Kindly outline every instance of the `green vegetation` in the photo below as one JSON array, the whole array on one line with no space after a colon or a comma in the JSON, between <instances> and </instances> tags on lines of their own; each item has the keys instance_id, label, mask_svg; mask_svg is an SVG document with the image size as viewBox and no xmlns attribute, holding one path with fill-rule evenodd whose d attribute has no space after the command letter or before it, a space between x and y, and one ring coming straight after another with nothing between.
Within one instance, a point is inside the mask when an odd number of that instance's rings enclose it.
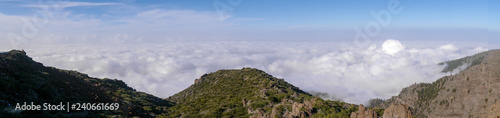
<instances>
[{"instance_id":1,"label":"green vegetation","mask_svg":"<svg viewBox=\"0 0 500 118\"><path fill-rule=\"evenodd\" d=\"M311 95L288 83L281 79L276 78L258 69L246 68L236 70L222 70L204 75L188 88L168 98L168 100L176 102L178 104L166 110L169 112L162 114L163 116L172 117L249 117L254 114L249 114L247 110L254 111L262 109L269 117L274 109L277 117L293 111L292 106L294 102L303 103L314 100L314 109L299 108L303 112L311 112L313 116L318 117L334 116L337 117L348 117L350 113L356 110L356 106L345 109L341 106L349 105L346 103L335 101L324 100L320 98L315 98Z\"/></svg>"},{"instance_id":2,"label":"green vegetation","mask_svg":"<svg viewBox=\"0 0 500 118\"><path fill-rule=\"evenodd\" d=\"M480 64L483 60L488 54L488 52L483 52L481 53L475 54L475 55L462 58L456 60L448 61L440 63L438 64L441 65L447 65L443 71L441 72L451 72L461 66L465 64L471 64L466 68L472 67L472 66Z\"/></svg>"},{"instance_id":3,"label":"green vegetation","mask_svg":"<svg viewBox=\"0 0 500 118\"><path fill-rule=\"evenodd\" d=\"M384 100L378 98L374 99L370 99L369 104L368 102L369 106L366 107L373 107L371 108L380 107L385 107L383 106L379 106L383 104L384 104ZM415 89L412 90L415 91Z\"/></svg>"},{"instance_id":4,"label":"green vegetation","mask_svg":"<svg viewBox=\"0 0 500 118\"><path fill-rule=\"evenodd\" d=\"M447 101L449 100L443 100L441 101L440 101L439 105L445 105L447 108L450 104L451 103Z\"/></svg>"},{"instance_id":5,"label":"green vegetation","mask_svg":"<svg viewBox=\"0 0 500 118\"><path fill-rule=\"evenodd\" d=\"M316 113L312 116L315 118L326 118L324 117L333 118L342 118L346 117L348 118L352 112L354 112L358 110L358 108L353 105L348 104L343 102L333 101L328 100L316 99L316 102L313 107L313 112ZM341 107L348 105L349 107L348 109L344 109Z\"/></svg>"},{"instance_id":6,"label":"green vegetation","mask_svg":"<svg viewBox=\"0 0 500 118\"><path fill-rule=\"evenodd\" d=\"M456 91L455 87L452 91L454 94Z\"/></svg>"},{"instance_id":7,"label":"green vegetation","mask_svg":"<svg viewBox=\"0 0 500 118\"><path fill-rule=\"evenodd\" d=\"M377 116L383 116L383 114L385 110L386 109L380 108L376 108L372 109L377 113Z\"/></svg>"},{"instance_id":8,"label":"green vegetation","mask_svg":"<svg viewBox=\"0 0 500 118\"><path fill-rule=\"evenodd\" d=\"M439 79L431 84L425 83L418 84L417 87L422 89L417 90L418 95L418 99L415 103L419 106L418 107L428 106L435 97L437 97L438 94L440 90L444 88L444 84L446 81L445 77L441 79ZM454 92L457 90L455 89L451 90Z\"/></svg>"}]
</instances>

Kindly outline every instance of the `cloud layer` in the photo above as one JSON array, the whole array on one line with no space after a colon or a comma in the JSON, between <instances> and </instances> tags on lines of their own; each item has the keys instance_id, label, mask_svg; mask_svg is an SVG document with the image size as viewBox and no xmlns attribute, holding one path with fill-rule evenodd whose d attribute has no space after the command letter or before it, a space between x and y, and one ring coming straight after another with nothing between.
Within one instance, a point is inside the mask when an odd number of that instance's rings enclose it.
<instances>
[{"instance_id":1,"label":"cloud layer","mask_svg":"<svg viewBox=\"0 0 500 118\"><path fill-rule=\"evenodd\" d=\"M219 69L227 69L247 67L259 68L273 75L281 78L307 91L323 92L348 102L362 103L372 98L388 98L399 93L401 89L412 84L422 82L431 82L443 75L440 71L445 67L438 66L437 63L470 55L487 50L480 47L464 47L460 48L450 44L434 47L424 47L414 48L410 45L406 45L396 40L389 40L383 43L377 43L364 48L353 48L348 45L336 43L287 42L178 42L161 44L119 45L110 46L102 45L53 45L41 47L34 47L26 50L33 59L46 65L88 73L91 76L113 78L124 80L129 85L136 89L162 97L168 97L186 88L193 83L195 79L206 73L215 71Z\"/></svg>"}]
</instances>

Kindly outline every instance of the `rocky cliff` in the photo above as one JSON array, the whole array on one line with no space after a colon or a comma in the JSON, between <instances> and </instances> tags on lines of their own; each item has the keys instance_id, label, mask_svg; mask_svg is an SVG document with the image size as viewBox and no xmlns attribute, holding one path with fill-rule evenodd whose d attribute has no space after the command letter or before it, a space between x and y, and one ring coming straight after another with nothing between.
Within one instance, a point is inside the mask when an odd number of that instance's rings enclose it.
<instances>
[{"instance_id":1,"label":"rocky cliff","mask_svg":"<svg viewBox=\"0 0 500 118\"><path fill-rule=\"evenodd\" d=\"M359 104L358 111L351 113L351 114L350 118L376 118L378 117L376 112L373 109L369 110L364 107L365 106L361 104L360 106Z\"/></svg>"},{"instance_id":2,"label":"rocky cliff","mask_svg":"<svg viewBox=\"0 0 500 118\"><path fill-rule=\"evenodd\" d=\"M448 62L446 63L450 63L454 68L445 68L446 71L459 67L455 65L470 65L467 69L456 74L443 77L432 83L425 83L415 84L403 89L400 94L374 106L386 108L389 105L393 103L400 103L408 105L415 117L467 117L496 118L500 116L500 50L493 50L472 56Z\"/></svg>"},{"instance_id":3,"label":"rocky cliff","mask_svg":"<svg viewBox=\"0 0 500 118\"><path fill-rule=\"evenodd\" d=\"M389 107L385 109L384 113L383 118L413 118L411 114L411 111L408 105L404 104L394 104L394 103L389 106Z\"/></svg>"}]
</instances>

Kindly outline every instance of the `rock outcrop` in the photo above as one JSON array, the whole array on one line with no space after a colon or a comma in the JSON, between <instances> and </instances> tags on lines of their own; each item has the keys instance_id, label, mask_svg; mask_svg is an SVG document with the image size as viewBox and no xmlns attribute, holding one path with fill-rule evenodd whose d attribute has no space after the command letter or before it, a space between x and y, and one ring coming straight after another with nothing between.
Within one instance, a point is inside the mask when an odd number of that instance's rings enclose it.
<instances>
[{"instance_id":1,"label":"rock outcrop","mask_svg":"<svg viewBox=\"0 0 500 118\"><path fill-rule=\"evenodd\" d=\"M307 101L304 101L304 103L294 102L292 106L292 112L289 113L293 116L291 117L311 117L312 115L312 110L314 102L317 99L315 98L311 99Z\"/></svg>"},{"instance_id":2,"label":"rock outcrop","mask_svg":"<svg viewBox=\"0 0 500 118\"><path fill-rule=\"evenodd\" d=\"M412 111L412 116L421 117L427 117L431 118L438 117L460 117L465 118L470 117L477 118L495 118L500 117L500 89L500 50L492 50L471 56L442 63L442 65L447 65L443 72L448 72L452 71L458 73L445 76L431 83L417 83L403 89L400 94L389 99L384 102L371 106L374 107L387 108L393 103L398 103L408 105Z\"/></svg>"},{"instance_id":3,"label":"rock outcrop","mask_svg":"<svg viewBox=\"0 0 500 118\"><path fill-rule=\"evenodd\" d=\"M392 104L386 109L385 110L383 116L383 118L412 118L411 111L409 106L405 104Z\"/></svg>"},{"instance_id":4,"label":"rock outcrop","mask_svg":"<svg viewBox=\"0 0 500 118\"><path fill-rule=\"evenodd\" d=\"M378 117L376 112L373 110L368 110L364 107L365 106L361 104L360 106L359 104L359 110L356 112L351 113L351 118L376 118Z\"/></svg>"}]
</instances>

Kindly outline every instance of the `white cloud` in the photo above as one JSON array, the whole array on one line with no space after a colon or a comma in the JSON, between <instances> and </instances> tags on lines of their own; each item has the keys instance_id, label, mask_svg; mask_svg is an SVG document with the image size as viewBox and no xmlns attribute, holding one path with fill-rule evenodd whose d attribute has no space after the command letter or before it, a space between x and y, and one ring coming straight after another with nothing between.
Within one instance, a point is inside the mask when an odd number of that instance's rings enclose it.
<instances>
[{"instance_id":1,"label":"white cloud","mask_svg":"<svg viewBox=\"0 0 500 118\"><path fill-rule=\"evenodd\" d=\"M145 39L157 41L172 40L176 40L209 39L222 39L220 34L232 29L223 29L227 26L232 26L242 22L261 20L265 18L238 18L234 20L226 21L222 22L215 11L210 10L206 11L200 10L178 9L163 9L156 7L145 9L138 9L126 4L113 2L101 2L103 3L94 2L54 1L42 1L38 3L26 4L20 5L22 10L25 7L33 7L33 14L25 15L4 15L0 16L2 23L2 27L0 27L0 36L3 30L19 34L23 30L23 26L28 23L22 22L24 18L31 22L34 17L45 18L49 19L41 19L48 22L48 24L34 28L39 31L33 40L39 40L38 37L45 37L49 35L57 37L64 37L69 36L70 39L63 40L70 40L75 38L79 38L83 35L95 35L99 38L90 41L92 42L115 35L121 34L136 35ZM112 8L108 11L102 11L108 14L95 14L93 11L73 11L65 8L74 7L91 7L94 6L110 6L114 7L119 6L118 8ZM3 23L7 24L11 22L15 22L18 24L11 25L13 28L6 27ZM135 9L128 12L123 12L122 8L128 8ZM109 14L118 13L110 17ZM67 43L72 41L63 41Z\"/></svg>"},{"instance_id":2,"label":"white cloud","mask_svg":"<svg viewBox=\"0 0 500 118\"><path fill-rule=\"evenodd\" d=\"M195 79L206 73L215 71L219 69L250 67L259 68L275 76L280 77L304 90L324 92L348 102L361 103L371 98L388 98L399 93L402 88L418 82L431 82L443 75L440 71L445 67L438 66L437 63L470 55L485 50L484 48L460 48L451 52L446 48L437 47L400 49L395 55L389 55L378 45L373 45L367 48L357 49L340 47L340 44L333 42L329 43L323 42L314 43L274 42L171 42L162 44L153 44L129 45L125 44L117 45L49 45L25 49L34 60L39 61L47 65L65 69L71 69L86 73L92 76L114 78L123 80L132 87L161 97L168 97L186 88L193 83Z\"/></svg>"},{"instance_id":3,"label":"white cloud","mask_svg":"<svg viewBox=\"0 0 500 118\"><path fill-rule=\"evenodd\" d=\"M443 50L453 52L458 50L458 48L451 44L447 44L449 45L444 45L438 48L441 50Z\"/></svg>"},{"instance_id":4,"label":"white cloud","mask_svg":"<svg viewBox=\"0 0 500 118\"><path fill-rule=\"evenodd\" d=\"M30 45L72 43L135 43L142 42L151 43L162 42L172 40L195 40L204 39L209 40L214 39L218 39L217 35L226 34L222 28L235 24L231 22L221 22L214 11L179 10L168 10L158 9L143 11L139 11L134 15L130 17L122 17L104 20L100 18L93 17L87 14L76 14L63 9L59 9L51 12L44 11L36 12L32 16L10 15L0 14L0 21L2 21L2 27L0 27L0 34L5 37L0 39L0 44L4 47L10 46L10 42L7 34L12 33L16 34L28 40L21 45L21 49ZM66 6L91 5L111 5L111 3L101 4L81 3L79 2L75 3L72 2L64 4L72 4ZM23 35L26 32L33 34L32 36Z\"/></svg>"},{"instance_id":5,"label":"white cloud","mask_svg":"<svg viewBox=\"0 0 500 118\"><path fill-rule=\"evenodd\" d=\"M386 41L382 44L382 50L386 53L392 55L393 55L400 51L405 49L405 46L402 44L397 40L394 40L390 39Z\"/></svg>"}]
</instances>

